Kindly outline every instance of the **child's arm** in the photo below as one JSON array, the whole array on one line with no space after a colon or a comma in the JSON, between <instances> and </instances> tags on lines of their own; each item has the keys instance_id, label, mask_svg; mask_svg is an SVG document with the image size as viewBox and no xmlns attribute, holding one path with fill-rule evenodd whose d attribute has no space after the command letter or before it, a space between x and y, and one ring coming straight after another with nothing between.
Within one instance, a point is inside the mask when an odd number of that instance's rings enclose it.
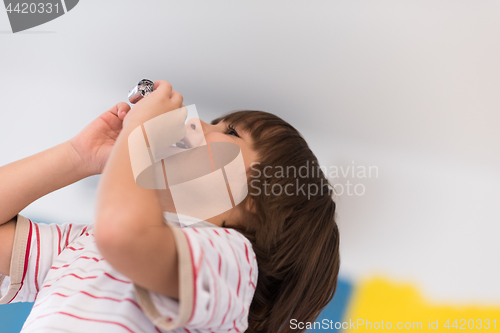
<instances>
[{"instance_id":1,"label":"child's arm","mask_svg":"<svg viewBox=\"0 0 500 333\"><path fill-rule=\"evenodd\" d=\"M114 142L122 127L122 121L126 112L131 108L125 103L119 103L96 119L72 139L42 152L4 166L0 167L0 244L0 274L9 275L12 246L7 246L13 242L15 229L15 219L17 214L32 202L49 193L78 181L88 176L100 173L106 162Z\"/></svg>"},{"instance_id":2,"label":"child's arm","mask_svg":"<svg viewBox=\"0 0 500 333\"><path fill-rule=\"evenodd\" d=\"M20 211L37 199L47 194L77 181L85 177L84 170L77 167L69 142L66 142L42 152L4 166L0 168L0 274L9 276L11 257L15 231L15 218Z\"/></svg>"},{"instance_id":3,"label":"child's arm","mask_svg":"<svg viewBox=\"0 0 500 333\"><path fill-rule=\"evenodd\" d=\"M85 171L75 164L77 160L71 147L69 142L65 142L54 147L34 155L1 167L0 168L0 225L10 220L31 203L41 197L49 193L73 183L86 177Z\"/></svg>"},{"instance_id":4,"label":"child's arm","mask_svg":"<svg viewBox=\"0 0 500 333\"><path fill-rule=\"evenodd\" d=\"M156 81L155 90L146 98L137 103L127 115L124 120L124 127L117 140L103 173L98 192L94 233L98 247L106 260L117 270L139 285L151 291L174 298L178 298L178 260L175 240L172 230L164 223L162 207L155 190L140 188L135 182L129 155L128 138L131 132L146 121L164 113L181 108L183 99L179 93L172 90L171 85L165 81Z\"/></svg>"}]
</instances>

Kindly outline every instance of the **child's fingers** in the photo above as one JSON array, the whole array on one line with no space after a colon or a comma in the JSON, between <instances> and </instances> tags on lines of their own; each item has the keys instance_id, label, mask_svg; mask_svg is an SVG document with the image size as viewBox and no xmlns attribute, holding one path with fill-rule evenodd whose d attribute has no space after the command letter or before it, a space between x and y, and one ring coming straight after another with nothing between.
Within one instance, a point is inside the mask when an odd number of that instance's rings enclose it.
<instances>
[{"instance_id":1,"label":"child's fingers","mask_svg":"<svg viewBox=\"0 0 500 333\"><path fill-rule=\"evenodd\" d=\"M176 91L172 91L170 100L176 105L182 105L183 107L183 97L180 93Z\"/></svg>"},{"instance_id":2,"label":"child's fingers","mask_svg":"<svg viewBox=\"0 0 500 333\"><path fill-rule=\"evenodd\" d=\"M120 116L120 113L124 111L124 109L127 113L130 108L130 107L127 103L123 102L119 102L121 103L118 103L108 110L108 112L110 112L114 114L116 116Z\"/></svg>"},{"instance_id":3,"label":"child's fingers","mask_svg":"<svg viewBox=\"0 0 500 333\"><path fill-rule=\"evenodd\" d=\"M118 116L119 119L123 121L123 120L128 112L131 108L130 107L127 103L123 102L119 102L113 109L117 110L115 114Z\"/></svg>"},{"instance_id":4,"label":"child's fingers","mask_svg":"<svg viewBox=\"0 0 500 333\"><path fill-rule=\"evenodd\" d=\"M164 80L158 80L154 82L154 92L160 93L170 97L172 92L172 85L168 82Z\"/></svg>"},{"instance_id":5,"label":"child's fingers","mask_svg":"<svg viewBox=\"0 0 500 333\"><path fill-rule=\"evenodd\" d=\"M172 90L172 85L168 82L164 80L158 80L154 82L154 91L153 93L161 94L164 96L168 96L173 103L179 105L183 105L183 97L179 92L175 91Z\"/></svg>"}]
</instances>

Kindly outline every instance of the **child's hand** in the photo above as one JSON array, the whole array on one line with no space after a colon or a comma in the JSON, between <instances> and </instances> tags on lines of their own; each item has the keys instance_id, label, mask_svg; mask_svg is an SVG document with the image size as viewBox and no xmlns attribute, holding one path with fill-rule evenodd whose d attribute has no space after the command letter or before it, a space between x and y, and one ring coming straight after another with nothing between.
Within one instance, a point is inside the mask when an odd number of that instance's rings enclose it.
<instances>
[{"instance_id":1,"label":"child's hand","mask_svg":"<svg viewBox=\"0 0 500 333\"><path fill-rule=\"evenodd\" d=\"M115 142L122 129L122 124L126 114L130 110L130 106L126 102L121 102L102 114L88 125L79 133L69 141L75 156L75 164L87 174L90 175L100 174L103 170Z\"/></svg>"},{"instance_id":2,"label":"child's hand","mask_svg":"<svg viewBox=\"0 0 500 333\"><path fill-rule=\"evenodd\" d=\"M164 80L159 80L154 82L154 91L149 95L138 102L127 115L123 124L125 128L133 129L147 121L166 112L175 110L183 107L183 96L178 92L172 90L172 85L168 82Z\"/></svg>"}]
</instances>

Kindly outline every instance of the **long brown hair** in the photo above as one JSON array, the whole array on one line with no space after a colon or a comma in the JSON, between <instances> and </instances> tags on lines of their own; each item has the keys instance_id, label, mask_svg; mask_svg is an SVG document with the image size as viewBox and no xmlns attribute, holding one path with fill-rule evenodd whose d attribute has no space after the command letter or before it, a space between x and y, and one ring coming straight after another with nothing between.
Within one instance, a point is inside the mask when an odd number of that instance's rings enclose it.
<instances>
[{"instance_id":1,"label":"long brown hair","mask_svg":"<svg viewBox=\"0 0 500 333\"><path fill-rule=\"evenodd\" d=\"M279 333L291 332L290 320L294 319L298 322L314 322L321 311L332 299L336 289L340 262L339 253L339 233L335 218L336 205L332 197L331 187L315 156L302 136L294 127L275 115L261 111L244 110L230 113L212 121L212 125L223 121L250 133L259 162L253 165L249 174L249 194L245 200L251 200L256 213L248 213L244 220L236 228L249 239L256 254L259 269L258 282L250 308L248 333L260 332ZM297 171L306 168L310 169L306 178L299 175ZM316 194L312 195L312 188L317 189ZM278 193L271 189L282 189ZM296 328L295 332L305 331Z\"/></svg>"}]
</instances>

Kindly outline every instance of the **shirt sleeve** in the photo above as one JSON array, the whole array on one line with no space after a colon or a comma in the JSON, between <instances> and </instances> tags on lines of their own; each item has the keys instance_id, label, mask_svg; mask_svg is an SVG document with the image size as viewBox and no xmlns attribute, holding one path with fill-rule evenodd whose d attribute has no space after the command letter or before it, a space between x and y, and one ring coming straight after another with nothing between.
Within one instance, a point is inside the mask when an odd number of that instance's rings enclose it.
<instances>
[{"instance_id":1,"label":"shirt sleeve","mask_svg":"<svg viewBox=\"0 0 500 333\"><path fill-rule=\"evenodd\" d=\"M0 304L4 304L18 302L34 302L43 282L55 259L63 250L77 238L85 233L87 225L81 224L72 224L68 223L63 225L34 223L30 219L18 214L17 218L15 236L11 260L10 275L6 276L0 275Z\"/></svg>"},{"instance_id":2,"label":"shirt sleeve","mask_svg":"<svg viewBox=\"0 0 500 333\"><path fill-rule=\"evenodd\" d=\"M203 328L216 332L243 332L247 329L249 308L254 295L258 274L258 268L253 249L249 240L236 230L217 227L179 227L175 225L171 225L175 237L179 263L179 301L146 290L139 286L135 285L137 296L145 313L155 325L166 330L170 330L180 327L191 329Z\"/></svg>"}]
</instances>

